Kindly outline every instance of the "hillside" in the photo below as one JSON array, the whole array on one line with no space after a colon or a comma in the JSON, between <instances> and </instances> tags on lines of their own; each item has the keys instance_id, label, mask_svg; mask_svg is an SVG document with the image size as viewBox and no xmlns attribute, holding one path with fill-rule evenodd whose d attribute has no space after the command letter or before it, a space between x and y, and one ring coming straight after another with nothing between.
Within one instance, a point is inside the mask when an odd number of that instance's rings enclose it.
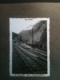
<instances>
[{"instance_id":1,"label":"hillside","mask_svg":"<svg viewBox=\"0 0 60 80\"><path fill-rule=\"evenodd\" d=\"M45 44L46 42L46 36L47 38L46 34L47 35L46 31L46 27L47 27L46 21L41 21L40 23L40 21L34 25L33 24L33 28L30 30L24 30L19 33L19 35L23 36L22 37L22 40L27 43L32 44L32 38L33 40L33 44L40 43L38 44L43 43ZM33 29L33 33L32 32ZM33 38L32 36L33 35Z\"/></svg>"}]
</instances>

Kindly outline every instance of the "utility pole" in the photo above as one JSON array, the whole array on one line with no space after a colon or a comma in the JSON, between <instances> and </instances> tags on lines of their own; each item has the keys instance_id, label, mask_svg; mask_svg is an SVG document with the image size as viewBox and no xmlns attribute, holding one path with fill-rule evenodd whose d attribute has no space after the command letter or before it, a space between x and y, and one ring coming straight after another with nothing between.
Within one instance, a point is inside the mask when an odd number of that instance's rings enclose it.
<instances>
[{"instance_id":1,"label":"utility pole","mask_svg":"<svg viewBox=\"0 0 60 80\"><path fill-rule=\"evenodd\" d=\"M32 29L32 48L33 46L33 27Z\"/></svg>"},{"instance_id":2,"label":"utility pole","mask_svg":"<svg viewBox=\"0 0 60 80\"><path fill-rule=\"evenodd\" d=\"M31 24L30 26L26 28L29 30L31 30L32 36L32 47L33 45L33 29Z\"/></svg>"}]
</instances>

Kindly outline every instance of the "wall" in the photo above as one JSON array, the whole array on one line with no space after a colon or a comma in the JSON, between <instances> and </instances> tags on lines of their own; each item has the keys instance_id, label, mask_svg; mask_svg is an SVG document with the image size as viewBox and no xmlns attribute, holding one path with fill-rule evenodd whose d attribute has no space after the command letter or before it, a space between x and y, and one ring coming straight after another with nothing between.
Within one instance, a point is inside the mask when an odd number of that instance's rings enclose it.
<instances>
[{"instance_id":1,"label":"wall","mask_svg":"<svg viewBox=\"0 0 60 80\"><path fill-rule=\"evenodd\" d=\"M17 77L10 77L9 74L9 18L17 18L21 17L19 18L26 17L49 17L50 19L50 50L51 62L50 66L51 64L51 76L46 78L25 78L23 79L26 80L36 80L34 79L41 80L59 80L60 78L60 63L59 65L60 59L60 3L17 3L19 4L15 3L17 4L0 4L0 31L1 29L0 34L0 38L1 42L0 47L1 45L1 50L0 57L1 55L0 61L1 65L0 63L1 67L1 72L0 70L1 75L0 76L3 78L0 80L6 80L4 79L8 80L12 79L10 80L21 80L24 78Z\"/></svg>"}]
</instances>

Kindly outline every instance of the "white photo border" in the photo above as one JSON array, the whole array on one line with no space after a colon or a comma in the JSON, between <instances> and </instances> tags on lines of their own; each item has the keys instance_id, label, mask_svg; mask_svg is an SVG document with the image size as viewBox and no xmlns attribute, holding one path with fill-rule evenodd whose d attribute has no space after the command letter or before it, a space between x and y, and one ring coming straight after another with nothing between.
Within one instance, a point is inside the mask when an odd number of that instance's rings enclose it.
<instances>
[{"instance_id":1,"label":"white photo border","mask_svg":"<svg viewBox=\"0 0 60 80\"><path fill-rule=\"evenodd\" d=\"M49 77L50 76L50 18L40 18L41 19L41 21L43 21L46 20L47 21L47 74L14 74L12 73L12 32L10 27L11 25L10 24L11 19L14 19L14 18L9 18L9 30L10 32L9 32L9 74L10 74L10 76L17 76L17 77ZM19 18L15 18L15 19L19 19ZM33 19L36 19L36 18L33 18ZM21 18L20 19L21 19Z\"/></svg>"}]
</instances>

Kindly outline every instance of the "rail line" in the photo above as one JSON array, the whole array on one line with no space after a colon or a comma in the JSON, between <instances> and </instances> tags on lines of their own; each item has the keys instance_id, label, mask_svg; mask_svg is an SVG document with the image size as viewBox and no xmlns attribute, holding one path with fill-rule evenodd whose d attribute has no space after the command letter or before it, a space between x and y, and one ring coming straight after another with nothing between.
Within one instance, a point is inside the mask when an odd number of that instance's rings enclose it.
<instances>
[{"instance_id":1,"label":"rail line","mask_svg":"<svg viewBox=\"0 0 60 80\"><path fill-rule=\"evenodd\" d=\"M17 51L19 56L23 61L26 65L28 70L29 70L30 73L33 73L30 67L27 62L27 60L26 60L24 55L22 54L21 50L19 50L16 46L15 48Z\"/></svg>"},{"instance_id":2,"label":"rail line","mask_svg":"<svg viewBox=\"0 0 60 80\"><path fill-rule=\"evenodd\" d=\"M47 55L44 54L40 52L37 52L36 50L29 48L28 50L25 46L21 46L25 49L30 51L28 52L32 52L30 53L37 55L38 58L42 59L42 60L47 62Z\"/></svg>"},{"instance_id":3,"label":"rail line","mask_svg":"<svg viewBox=\"0 0 60 80\"><path fill-rule=\"evenodd\" d=\"M41 60L34 54L32 55L33 54L29 52L23 48L17 45L17 47L21 50L19 51L23 51L21 52L28 56L40 65L45 68L47 68L47 63Z\"/></svg>"},{"instance_id":4,"label":"rail line","mask_svg":"<svg viewBox=\"0 0 60 80\"><path fill-rule=\"evenodd\" d=\"M46 58L47 56L46 52L47 54L47 52L37 49L30 48L23 44L21 46L25 48L26 49L28 49L40 54L41 55L45 56Z\"/></svg>"},{"instance_id":5,"label":"rail line","mask_svg":"<svg viewBox=\"0 0 60 80\"><path fill-rule=\"evenodd\" d=\"M27 67L31 73L37 73L37 72L41 73L39 72L43 70L46 71L46 69L43 64L42 66L41 63L38 61L36 61L38 60L31 55L32 54L27 54L27 51L23 49L23 48L16 45L15 46L15 47L18 53L21 58L25 63L27 66ZM37 70L37 71L36 72L36 70Z\"/></svg>"},{"instance_id":6,"label":"rail line","mask_svg":"<svg viewBox=\"0 0 60 80\"><path fill-rule=\"evenodd\" d=\"M44 53L46 54L42 54L40 55L47 56L46 53L48 52L40 50L36 48L34 50L38 52ZM23 46L29 49L34 49L28 45L27 47L27 44L23 44L20 46Z\"/></svg>"}]
</instances>

